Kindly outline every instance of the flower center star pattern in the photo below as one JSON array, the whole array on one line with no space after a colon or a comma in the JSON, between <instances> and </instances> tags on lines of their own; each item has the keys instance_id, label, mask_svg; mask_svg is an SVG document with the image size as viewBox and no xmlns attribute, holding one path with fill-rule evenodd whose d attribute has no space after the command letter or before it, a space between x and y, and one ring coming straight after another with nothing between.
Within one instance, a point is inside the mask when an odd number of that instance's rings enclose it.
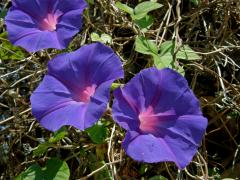
<instances>
[{"instance_id":1,"label":"flower center star pattern","mask_svg":"<svg viewBox=\"0 0 240 180\"><path fill-rule=\"evenodd\" d=\"M49 13L42 21L40 24L40 28L41 30L54 31L56 30L56 26L58 22L58 17L57 15L51 14Z\"/></svg>"},{"instance_id":2,"label":"flower center star pattern","mask_svg":"<svg viewBox=\"0 0 240 180\"><path fill-rule=\"evenodd\" d=\"M80 94L78 98L79 98L78 101L82 102L87 103L91 100L90 99L94 94L97 86L94 84L91 86L87 86Z\"/></svg>"},{"instance_id":3,"label":"flower center star pattern","mask_svg":"<svg viewBox=\"0 0 240 180\"><path fill-rule=\"evenodd\" d=\"M48 73L40 84L31 96L30 100L31 100L32 113L40 123L44 127L49 130L55 131L65 125L70 125L82 130L92 126L102 115L106 110L109 99L110 89L112 83L117 79L123 77L123 68L120 59L114 53L112 49L100 43L93 43L95 44L86 45L73 52L59 55L48 63Z\"/></svg>"},{"instance_id":4,"label":"flower center star pattern","mask_svg":"<svg viewBox=\"0 0 240 180\"><path fill-rule=\"evenodd\" d=\"M168 119L170 120L170 118L175 117L176 114L175 114L174 110L170 110L162 113L155 113L153 107L151 106L149 106L146 110L140 113L138 117L140 122L140 127L139 125L140 130L144 133L148 133L157 134L158 132L158 127L161 123L161 121Z\"/></svg>"},{"instance_id":5,"label":"flower center star pattern","mask_svg":"<svg viewBox=\"0 0 240 180\"><path fill-rule=\"evenodd\" d=\"M87 6L87 3L83 0L20 0L12 0L12 6L9 10L5 18L5 22L7 27L8 35L9 40L16 46L21 46L29 52L35 52L43 49L50 48L62 49L66 48L72 39L74 35L78 33L82 25L82 14L84 10Z\"/></svg>"},{"instance_id":6,"label":"flower center star pattern","mask_svg":"<svg viewBox=\"0 0 240 180\"><path fill-rule=\"evenodd\" d=\"M181 169L185 168L191 161L205 132L207 125L207 119L203 117L200 109L199 102L189 87L185 78L176 72L167 68L160 70L154 68L149 68L142 71L134 76L123 88L119 88L114 91L114 100L112 109L113 115L113 119L122 127L127 131L125 138L123 141L122 145L128 155L138 161L152 163L166 161L173 161Z\"/></svg>"}]
</instances>

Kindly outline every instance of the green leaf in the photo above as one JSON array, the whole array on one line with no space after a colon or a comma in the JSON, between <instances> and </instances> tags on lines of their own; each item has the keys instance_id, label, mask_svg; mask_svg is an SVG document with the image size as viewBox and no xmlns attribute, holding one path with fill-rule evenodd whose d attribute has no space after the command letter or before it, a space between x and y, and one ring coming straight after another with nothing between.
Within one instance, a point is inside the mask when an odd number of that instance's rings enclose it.
<instances>
[{"instance_id":1,"label":"green leaf","mask_svg":"<svg viewBox=\"0 0 240 180\"><path fill-rule=\"evenodd\" d=\"M163 68L168 67L172 68L171 64L172 62L172 57L171 53L166 53L172 49L168 47L170 46L169 45L165 47L166 44L162 44L165 46L161 48L163 53L159 55L158 52L158 48L156 44L151 41L146 39L143 37L137 37L135 43L135 50L143 54L147 54L152 56L153 58L154 64L158 69L162 69Z\"/></svg>"},{"instance_id":2,"label":"green leaf","mask_svg":"<svg viewBox=\"0 0 240 180\"><path fill-rule=\"evenodd\" d=\"M55 132L54 132L53 136L49 138L48 142L44 142L44 143L38 145L33 151L33 155L39 157L37 156L42 156L46 151L47 153L48 148L54 146L54 144L58 142L65 137L68 133L66 129L66 127L62 127L62 128Z\"/></svg>"},{"instance_id":3,"label":"green leaf","mask_svg":"<svg viewBox=\"0 0 240 180\"><path fill-rule=\"evenodd\" d=\"M94 4L94 0L87 0L88 3L93 5Z\"/></svg>"},{"instance_id":4,"label":"green leaf","mask_svg":"<svg viewBox=\"0 0 240 180\"><path fill-rule=\"evenodd\" d=\"M134 10L134 14L132 18L135 20L138 19L140 19L146 16L149 12L157 9L163 6L163 5L160 4L156 2L146 1L144 2L143 2L137 5Z\"/></svg>"},{"instance_id":5,"label":"green leaf","mask_svg":"<svg viewBox=\"0 0 240 180\"><path fill-rule=\"evenodd\" d=\"M4 32L0 34L0 59L3 60L20 60L25 58L25 54L23 50L24 49L22 49L18 47L14 46L8 41L7 34L8 33Z\"/></svg>"},{"instance_id":6,"label":"green leaf","mask_svg":"<svg viewBox=\"0 0 240 180\"><path fill-rule=\"evenodd\" d=\"M123 84L117 83L112 83L111 88L112 91L121 86Z\"/></svg>"},{"instance_id":7,"label":"green leaf","mask_svg":"<svg viewBox=\"0 0 240 180\"><path fill-rule=\"evenodd\" d=\"M24 171L18 176L17 176L15 180L42 180L42 177L44 177L44 174L41 168L38 164L35 164L31 166L26 170Z\"/></svg>"},{"instance_id":8,"label":"green leaf","mask_svg":"<svg viewBox=\"0 0 240 180\"><path fill-rule=\"evenodd\" d=\"M50 137L49 142L50 143L55 143L59 141L65 137L66 135L67 137L68 131L67 133L66 127L62 127L62 128L55 132L53 136L54 137Z\"/></svg>"},{"instance_id":9,"label":"green leaf","mask_svg":"<svg viewBox=\"0 0 240 180\"><path fill-rule=\"evenodd\" d=\"M115 6L123 11L127 12L128 14L133 15L134 11L131 7L127 6L127 5L120 2L116 2Z\"/></svg>"},{"instance_id":10,"label":"green leaf","mask_svg":"<svg viewBox=\"0 0 240 180\"><path fill-rule=\"evenodd\" d=\"M92 41L101 41L101 39L99 35L97 33L93 32L93 34L92 32L90 36Z\"/></svg>"},{"instance_id":11,"label":"green leaf","mask_svg":"<svg viewBox=\"0 0 240 180\"><path fill-rule=\"evenodd\" d=\"M33 155L37 157L42 156L46 151L47 153L48 148L51 147L52 144L51 144L47 142L40 144L33 150Z\"/></svg>"},{"instance_id":12,"label":"green leaf","mask_svg":"<svg viewBox=\"0 0 240 180\"><path fill-rule=\"evenodd\" d=\"M37 164L35 164L31 166L26 170L19 175L16 179L17 180L54 180L65 180L69 179L70 175L70 171L68 166L66 162L61 160L57 158L52 158L47 161L46 166L42 168Z\"/></svg>"},{"instance_id":13,"label":"green leaf","mask_svg":"<svg viewBox=\"0 0 240 180\"><path fill-rule=\"evenodd\" d=\"M7 13L7 10L3 8L2 10L1 8L0 15L0 20L1 18L4 19Z\"/></svg>"},{"instance_id":14,"label":"green leaf","mask_svg":"<svg viewBox=\"0 0 240 180\"><path fill-rule=\"evenodd\" d=\"M106 44L107 43L111 44L112 42L112 37L110 35L103 33L101 36L101 38L97 33L93 32L90 36L92 41L98 41Z\"/></svg>"},{"instance_id":15,"label":"green leaf","mask_svg":"<svg viewBox=\"0 0 240 180\"><path fill-rule=\"evenodd\" d=\"M160 69L163 68L167 67L172 68L172 65L171 64L173 61L173 45L171 41L167 41L161 44L163 45L160 46L160 50L159 59L155 59L154 63L156 67Z\"/></svg>"},{"instance_id":16,"label":"green leaf","mask_svg":"<svg viewBox=\"0 0 240 180\"><path fill-rule=\"evenodd\" d=\"M183 76L185 76L185 71L182 66L178 65L175 69L176 69L178 73L179 73Z\"/></svg>"},{"instance_id":17,"label":"green leaf","mask_svg":"<svg viewBox=\"0 0 240 180\"><path fill-rule=\"evenodd\" d=\"M202 58L198 55L198 53L197 55L195 51L191 49L188 45L183 45L185 46L181 47L179 51L177 52L176 56L178 59L189 60L198 60Z\"/></svg>"},{"instance_id":18,"label":"green leaf","mask_svg":"<svg viewBox=\"0 0 240 180\"><path fill-rule=\"evenodd\" d=\"M172 68L172 64L171 66L172 61L172 57L166 56L153 55L154 65L159 69L165 68L167 67Z\"/></svg>"},{"instance_id":19,"label":"green leaf","mask_svg":"<svg viewBox=\"0 0 240 180\"><path fill-rule=\"evenodd\" d=\"M149 166L148 168L148 164L141 164L141 166L139 170L139 172L141 175L145 174L148 170Z\"/></svg>"},{"instance_id":20,"label":"green leaf","mask_svg":"<svg viewBox=\"0 0 240 180\"><path fill-rule=\"evenodd\" d=\"M191 0L191 1L196 7L199 3L199 0Z\"/></svg>"},{"instance_id":21,"label":"green leaf","mask_svg":"<svg viewBox=\"0 0 240 180\"><path fill-rule=\"evenodd\" d=\"M91 127L86 130L89 136L94 143L99 144L103 143L105 139L107 134L107 130L105 126L102 124L97 124Z\"/></svg>"},{"instance_id":22,"label":"green leaf","mask_svg":"<svg viewBox=\"0 0 240 180\"><path fill-rule=\"evenodd\" d=\"M155 55L158 54L158 49L156 44L152 41L145 39L147 38L142 37L138 37L140 36L136 37L135 44L135 49L136 51L141 53L144 54L152 55L155 54Z\"/></svg>"},{"instance_id":23,"label":"green leaf","mask_svg":"<svg viewBox=\"0 0 240 180\"><path fill-rule=\"evenodd\" d=\"M135 20L135 25L136 23L139 27L141 29L145 31L149 28L150 28L154 21L153 17L149 15L146 15L146 16L138 20Z\"/></svg>"},{"instance_id":24,"label":"green leaf","mask_svg":"<svg viewBox=\"0 0 240 180\"><path fill-rule=\"evenodd\" d=\"M166 41L162 43L160 47L160 56L162 56L168 53L170 53L172 56L174 48L174 43L171 41Z\"/></svg>"},{"instance_id":25,"label":"green leaf","mask_svg":"<svg viewBox=\"0 0 240 180\"><path fill-rule=\"evenodd\" d=\"M180 48L176 55L177 60L178 59L189 60L196 60L201 59L201 57L187 45L182 45L184 46ZM174 46L175 45L173 41L165 41L165 42L161 44L160 49L160 56L165 59L166 57L167 59L172 58L173 60Z\"/></svg>"},{"instance_id":26,"label":"green leaf","mask_svg":"<svg viewBox=\"0 0 240 180\"><path fill-rule=\"evenodd\" d=\"M101 35L101 39L103 43L107 43L111 44L112 40L112 37L109 35L104 33L104 34Z\"/></svg>"},{"instance_id":27,"label":"green leaf","mask_svg":"<svg viewBox=\"0 0 240 180\"><path fill-rule=\"evenodd\" d=\"M168 180L168 179L160 175L158 176L154 176L148 179L151 180Z\"/></svg>"},{"instance_id":28,"label":"green leaf","mask_svg":"<svg viewBox=\"0 0 240 180\"><path fill-rule=\"evenodd\" d=\"M52 158L47 161L46 166L43 171L45 176L46 180L65 180L69 179L70 175L70 171L68 166L66 162L61 160L57 158Z\"/></svg>"}]
</instances>

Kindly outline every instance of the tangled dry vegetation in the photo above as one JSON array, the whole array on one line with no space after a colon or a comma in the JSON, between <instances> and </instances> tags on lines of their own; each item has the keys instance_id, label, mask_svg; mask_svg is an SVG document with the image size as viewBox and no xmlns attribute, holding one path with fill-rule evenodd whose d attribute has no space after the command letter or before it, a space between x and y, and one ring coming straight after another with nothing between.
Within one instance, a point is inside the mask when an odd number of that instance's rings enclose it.
<instances>
[{"instance_id":1,"label":"tangled dry vegetation","mask_svg":"<svg viewBox=\"0 0 240 180\"><path fill-rule=\"evenodd\" d=\"M3 19L0 19L0 95L0 179L11 179L35 162L42 164L50 157L57 156L66 161L70 167L72 179L93 177L99 179L103 172L108 172L117 179L147 179L156 175L161 175L169 179L205 179L240 178L240 70L240 0L199 0L199 6L194 6L189 0L159 0L158 2L164 5L161 9L151 12L155 19L153 26L143 34L132 22L130 17L115 6L115 0L96 0L84 14L84 25L81 33L76 36L66 51L74 50L83 45L91 42L91 33L106 34L111 36L113 41L109 44L121 58L124 64L125 78L121 82L126 83L131 77L142 69L153 65L151 57L135 52L134 47L135 37L140 34L153 40L160 46L162 42L174 39L177 47L183 44L187 44L203 58L198 61L179 61L184 67L185 75L191 87L200 100L204 116L208 118L209 122L206 134L202 144L192 162L186 169L179 171L173 163L146 164L136 162L126 156L121 147L121 143L124 133L109 117L110 110L105 114L104 118L108 125L107 137L104 144L94 144L85 132L80 132L68 126L68 135L56 144L40 157L33 155L32 150L37 147L40 143L49 139L51 133L40 127L31 114L29 98L32 92L37 86L46 72L46 65L49 59L61 52L56 50L49 50L31 54L19 49L8 48L6 35L3 35L6 30ZM132 7L137 6L138 0L127 0L121 1ZM0 4L3 7L9 7L11 3L3 0Z\"/></svg>"}]
</instances>

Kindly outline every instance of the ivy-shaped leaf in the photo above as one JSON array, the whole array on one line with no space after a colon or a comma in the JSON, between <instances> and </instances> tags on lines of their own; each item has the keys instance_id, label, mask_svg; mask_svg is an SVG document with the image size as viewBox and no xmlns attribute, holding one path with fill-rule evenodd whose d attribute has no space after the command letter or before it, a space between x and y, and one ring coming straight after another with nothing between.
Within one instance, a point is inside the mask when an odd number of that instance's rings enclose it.
<instances>
[{"instance_id":1,"label":"ivy-shaped leaf","mask_svg":"<svg viewBox=\"0 0 240 180\"><path fill-rule=\"evenodd\" d=\"M152 16L148 15L149 12L157 9L161 7L162 7L162 5L156 2L148 1L144 1L146 2L139 3L134 9L128 6L127 5L120 2L118 2L115 4L116 6L117 7L123 11L129 14L134 22L142 31L143 32L145 31L153 24L154 20Z\"/></svg>"},{"instance_id":2,"label":"ivy-shaped leaf","mask_svg":"<svg viewBox=\"0 0 240 180\"><path fill-rule=\"evenodd\" d=\"M61 160L57 158L52 158L47 161L46 166L43 170L46 180L65 180L69 179L70 175L70 171L68 166L66 162Z\"/></svg>"},{"instance_id":3,"label":"ivy-shaped leaf","mask_svg":"<svg viewBox=\"0 0 240 180\"><path fill-rule=\"evenodd\" d=\"M62 128L55 132L54 133L54 134L51 138L50 136L49 143L55 143L59 141L65 137L66 135L67 137L68 131L67 133L66 127L62 127Z\"/></svg>"},{"instance_id":4,"label":"ivy-shaped leaf","mask_svg":"<svg viewBox=\"0 0 240 180\"><path fill-rule=\"evenodd\" d=\"M147 15L141 19L137 20L135 20L135 24L137 24L142 31L142 32L147 31L148 28L150 28L154 21L153 17L149 15Z\"/></svg>"},{"instance_id":5,"label":"ivy-shaped leaf","mask_svg":"<svg viewBox=\"0 0 240 180\"><path fill-rule=\"evenodd\" d=\"M170 54L172 56L174 48L173 45L174 45L172 41L166 41L162 43L160 47L160 54L158 55L163 56L166 54Z\"/></svg>"},{"instance_id":6,"label":"ivy-shaped leaf","mask_svg":"<svg viewBox=\"0 0 240 180\"><path fill-rule=\"evenodd\" d=\"M181 47L177 53L177 56L175 56L179 59L188 60L198 60L202 58L193 50L187 45L183 45L183 47Z\"/></svg>"},{"instance_id":7,"label":"ivy-shaped leaf","mask_svg":"<svg viewBox=\"0 0 240 180\"><path fill-rule=\"evenodd\" d=\"M104 125L104 124L99 123L87 129L86 131L93 142L97 144L100 144L104 142L106 138L107 134L107 130L105 126Z\"/></svg>"},{"instance_id":8,"label":"ivy-shaped leaf","mask_svg":"<svg viewBox=\"0 0 240 180\"><path fill-rule=\"evenodd\" d=\"M120 2L116 2L116 7L117 7L123 11L129 14L133 20L139 20L147 16L149 12L157 9L163 6L163 5L160 4L156 2L148 1L144 1L146 2L143 2L137 5L134 9L128 6L127 5Z\"/></svg>"},{"instance_id":9,"label":"ivy-shaped leaf","mask_svg":"<svg viewBox=\"0 0 240 180\"><path fill-rule=\"evenodd\" d=\"M98 36L100 35L94 32L90 35L92 41L96 42L97 41L107 44L107 43L110 44L112 43L112 37L109 35L104 33L100 36Z\"/></svg>"},{"instance_id":10,"label":"ivy-shaped leaf","mask_svg":"<svg viewBox=\"0 0 240 180\"><path fill-rule=\"evenodd\" d=\"M135 45L135 49L136 51L141 53L144 54L153 55L157 55L158 53L158 48L156 44L152 41L146 39L146 38L139 36L137 38L136 36Z\"/></svg>"},{"instance_id":11,"label":"ivy-shaped leaf","mask_svg":"<svg viewBox=\"0 0 240 180\"><path fill-rule=\"evenodd\" d=\"M33 151L33 155L36 156L42 156L46 151L47 153L48 148L51 147L52 147L58 142L62 139L68 134L66 129L67 128L63 127L62 128L55 132L52 137L49 138L48 142L44 142L44 143L38 145Z\"/></svg>"},{"instance_id":12,"label":"ivy-shaped leaf","mask_svg":"<svg viewBox=\"0 0 240 180\"><path fill-rule=\"evenodd\" d=\"M42 156L46 151L47 153L48 148L52 146L53 144L46 142L45 143L39 144L33 151L33 156L37 156L35 157Z\"/></svg>"},{"instance_id":13,"label":"ivy-shaped leaf","mask_svg":"<svg viewBox=\"0 0 240 180\"><path fill-rule=\"evenodd\" d=\"M178 59L189 60L196 60L201 59L201 57L187 45L183 45L178 51L176 54L176 58ZM165 42L161 44L160 49L160 54L159 54L161 58L167 59L172 58L173 61L174 45L175 45L173 41L165 41Z\"/></svg>"},{"instance_id":14,"label":"ivy-shaped leaf","mask_svg":"<svg viewBox=\"0 0 240 180\"><path fill-rule=\"evenodd\" d=\"M167 57L167 56L163 58L161 56L157 55L153 55L154 65L159 69L165 68L167 67L172 68L171 62L172 64L172 59L171 57Z\"/></svg>"},{"instance_id":15,"label":"ivy-shaped leaf","mask_svg":"<svg viewBox=\"0 0 240 180\"><path fill-rule=\"evenodd\" d=\"M94 32L90 34L91 40L94 41L99 41L100 43L101 39L100 36L96 33Z\"/></svg>"},{"instance_id":16,"label":"ivy-shaped leaf","mask_svg":"<svg viewBox=\"0 0 240 180\"><path fill-rule=\"evenodd\" d=\"M134 9L134 14L133 18L132 16L133 20L140 19L146 16L149 12L157 9L163 6L164 5L158 4L160 3L150 1L146 1L144 2L143 2L137 5Z\"/></svg>"},{"instance_id":17,"label":"ivy-shaped leaf","mask_svg":"<svg viewBox=\"0 0 240 180\"><path fill-rule=\"evenodd\" d=\"M69 179L70 175L70 171L68 166L66 162L61 160L57 158L52 158L48 160L47 159L46 166L42 168L37 164L35 164L31 166L26 170L21 173L16 179L17 180L58 180L65 180Z\"/></svg>"},{"instance_id":18,"label":"ivy-shaped leaf","mask_svg":"<svg viewBox=\"0 0 240 180\"><path fill-rule=\"evenodd\" d=\"M132 16L134 12L134 10L130 7L125 4L124 4L120 2L116 2L115 6L122 10L122 11L126 12Z\"/></svg>"}]
</instances>

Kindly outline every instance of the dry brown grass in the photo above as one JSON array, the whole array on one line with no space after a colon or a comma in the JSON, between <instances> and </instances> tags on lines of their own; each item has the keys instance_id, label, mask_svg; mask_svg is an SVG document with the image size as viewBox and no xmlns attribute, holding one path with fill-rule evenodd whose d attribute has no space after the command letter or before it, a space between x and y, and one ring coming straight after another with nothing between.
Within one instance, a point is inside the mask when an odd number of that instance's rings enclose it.
<instances>
[{"instance_id":1,"label":"dry brown grass","mask_svg":"<svg viewBox=\"0 0 240 180\"><path fill-rule=\"evenodd\" d=\"M126 156L121 148L120 142L123 137L123 131L118 127L114 125L106 113L107 118L111 122L109 126L109 135L107 143L102 145L93 145L85 133L69 127L69 137L63 140L54 148L50 148L46 154L39 158L33 157L31 149L37 146L42 139L49 139L50 133L40 127L31 114L29 100L31 93L37 86L46 71L46 64L50 57L54 57L59 52L54 49L33 54L26 53L26 58L19 60L0 60L0 119L0 179L11 179L34 162L43 163L48 157L57 155L66 160L71 170L72 179L94 175L102 169L91 170L89 166L93 161L88 158L91 153L97 154L97 158L102 159L97 151L101 150L104 160L109 163L105 165L116 179L147 179L152 176L160 174L170 179L217 179L218 175L225 177L240 178L240 94L240 25L240 0L201 0L199 7L192 6L187 0L176 0L174 4L166 0L158 0L165 6L151 14L155 17L155 23L144 35L150 39L156 40L158 45L167 40L175 39L176 45L188 44L202 56L201 60L193 62L180 61L186 72L185 76L195 93L200 99L204 115L208 118L209 123L206 135L198 152L189 166L184 171L178 171L175 165L171 163L161 163L153 165L144 165L148 170L140 175L140 169L143 165L132 160ZM90 6L89 12L84 15L84 26L82 30L75 38L71 44L71 50L78 49L82 44L91 43L90 35L92 32L105 33L112 36L112 42L111 46L122 59L126 75L122 83L126 82L143 68L151 66L152 62L150 57L136 52L134 48L134 38L141 33L134 25L129 17L114 6L116 0L96 0L95 4ZM135 0L125 0L123 2L134 7L139 1ZM5 31L5 25L0 23L0 32ZM9 7L9 1L0 3ZM0 43L6 40L0 38ZM84 150L86 154L78 153Z\"/></svg>"}]
</instances>

